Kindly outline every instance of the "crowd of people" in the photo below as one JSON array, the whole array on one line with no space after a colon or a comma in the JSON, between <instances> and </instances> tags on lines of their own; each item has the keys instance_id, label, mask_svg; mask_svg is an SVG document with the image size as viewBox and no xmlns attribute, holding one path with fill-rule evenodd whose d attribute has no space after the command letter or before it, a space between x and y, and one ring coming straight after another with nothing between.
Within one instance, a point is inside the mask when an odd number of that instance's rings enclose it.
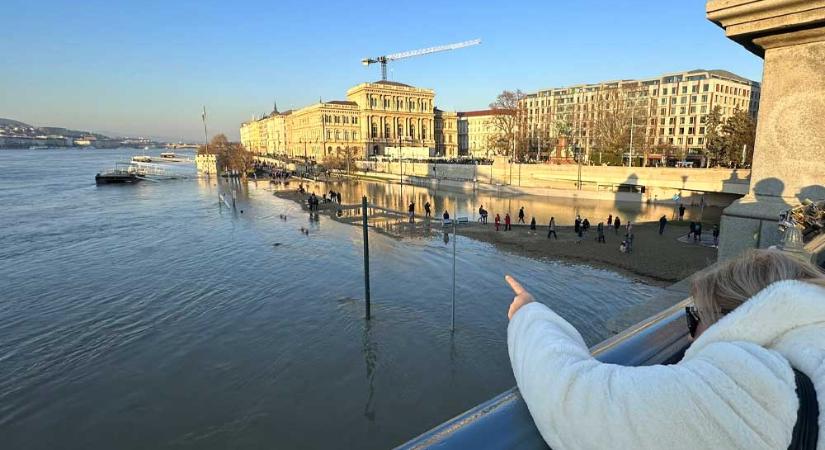
<instances>
[{"instance_id":1,"label":"crowd of people","mask_svg":"<svg viewBox=\"0 0 825 450\"><path fill-rule=\"evenodd\" d=\"M597 243L607 244L606 234L612 229L615 236L622 236L619 245L619 251L626 253L633 253L635 236L633 222L629 220L625 222L617 215L609 214L605 221L599 221L596 225L594 239ZM576 215L573 224L573 232L575 236L575 242L579 244L589 237L592 224L589 218ZM496 213L494 217L494 231L512 231L512 219L509 213L500 214ZM691 220L689 237L697 242L701 242L702 226L701 222ZM558 236L556 220L553 215L547 225L547 238L558 240ZM663 236L669 223L667 216L663 214L658 221L658 234ZM525 220L528 216L523 205L517 212L517 224L528 224ZM487 224L487 213L482 204L479 208L479 223ZM719 226L714 224L713 229L714 245L718 245L719 231ZM529 222L529 227L531 231L538 229L536 217L532 216ZM680 205L678 211L680 219L684 218L685 207Z\"/></svg>"}]
</instances>

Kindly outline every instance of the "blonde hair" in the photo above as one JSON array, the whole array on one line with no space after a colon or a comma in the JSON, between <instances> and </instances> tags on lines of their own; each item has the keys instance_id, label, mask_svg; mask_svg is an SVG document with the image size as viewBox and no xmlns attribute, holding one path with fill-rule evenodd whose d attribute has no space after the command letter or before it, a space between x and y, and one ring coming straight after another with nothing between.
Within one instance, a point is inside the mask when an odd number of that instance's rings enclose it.
<instances>
[{"instance_id":1,"label":"blonde hair","mask_svg":"<svg viewBox=\"0 0 825 450\"><path fill-rule=\"evenodd\" d=\"M812 283L825 287L825 273L810 262L804 261L779 250L751 250L734 259L717 263L696 274L692 282L691 294L700 317L706 326L710 326L726 314L732 311L772 283L784 280L798 280Z\"/></svg>"}]
</instances>

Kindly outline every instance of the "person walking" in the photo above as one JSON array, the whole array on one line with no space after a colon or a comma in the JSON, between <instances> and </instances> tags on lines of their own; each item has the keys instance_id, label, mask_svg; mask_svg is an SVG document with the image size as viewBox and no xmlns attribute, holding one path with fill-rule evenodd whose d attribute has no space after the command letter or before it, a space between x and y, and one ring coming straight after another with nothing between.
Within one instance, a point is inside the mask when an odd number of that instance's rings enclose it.
<instances>
[{"instance_id":1,"label":"person walking","mask_svg":"<svg viewBox=\"0 0 825 450\"><path fill-rule=\"evenodd\" d=\"M691 294L693 305L686 308L687 330L693 339L683 357L675 364L632 367L603 363L592 357L585 341L572 325L537 299L512 276L505 278L515 294L508 311L507 344L515 381L541 436L551 448L703 450L707 449L782 449L814 448L825 435L825 424L821 419L822 401L816 399L825 383L825 373L821 370L825 346L825 277L819 268L777 250L752 250L737 258L719 263L693 276ZM809 433L819 435L799 446Z\"/></svg>"},{"instance_id":2,"label":"person walking","mask_svg":"<svg viewBox=\"0 0 825 450\"><path fill-rule=\"evenodd\" d=\"M631 235L633 232L633 226L631 221L629 219L626 225L626 234Z\"/></svg>"},{"instance_id":3,"label":"person walking","mask_svg":"<svg viewBox=\"0 0 825 450\"><path fill-rule=\"evenodd\" d=\"M494 219L495 229L497 231L499 231L501 219L499 214L497 213Z\"/></svg>"},{"instance_id":4,"label":"person walking","mask_svg":"<svg viewBox=\"0 0 825 450\"><path fill-rule=\"evenodd\" d=\"M431 206L429 202L427 200L424 205L425 213L425 217L427 217L427 218L431 217Z\"/></svg>"},{"instance_id":5,"label":"person walking","mask_svg":"<svg viewBox=\"0 0 825 450\"><path fill-rule=\"evenodd\" d=\"M689 227L688 240L689 240L694 236L696 228L696 223L693 221L691 221L689 225Z\"/></svg>"},{"instance_id":6,"label":"person walking","mask_svg":"<svg viewBox=\"0 0 825 450\"><path fill-rule=\"evenodd\" d=\"M621 225L621 221L619 216L616 216L614 222L614 234L618 234L618 231Z\"/></svg>"},{"instance_id":7,"label":"person walking","mask_svg":"<svg viewBox=\"0 0 825 450\"><path fill-rule=\"evenodd\" d=\"M662 235L664 231L668 221L665 215L662 215L659 220L659 234Z\"/></svg>"},{"instance_id":8,"label":"person walking","mask_svg":"<svg viewBox=\"0 0 825 450\"><path fill-rule=\"evenodd\" d=\"M610 213L607 219L607 226L610 227L612 226L613 217Z\"/></svg>"},{"instance_id":9,"label":"person walking","mask_svg":"<svg viewBox=\"0 0 825 450\"><path fill-rule=\"evenodd\" d=\"M584 232L583 227L580 226L576 234L577 235L576 242L577 244L581 244L581 243L583 239L583 234Z\"/></svg>"},{"instance_id":10,"label":"person walking","mask_svg":"<svg viewBox=\"0 0 825 450\"><path fill-rule=\"evenodd\" d=\"M506 212L504 220L505 224L505 231L510 231L511 229L511 219L508 212L507 214Z\"/></svg>"},{"instance_id":11,"label":"person walking","mask_svg":"<svg viewBox=\"0 0 825 450\"><path fill-rule=\"evenodd\" d=\"M679 219L681 222L684 218L685 210L686 209L684 205L680 203L678 210L679 212Z\"/></svg>"},{"instance_id":12,"label":"person walking","mask_svg":"<svg viewBox=\"0 0 825 450\"><path fill-rule=\"evenodd\" d=\"M719 237L720 231L719 226L718 224L714 224L712 231L714 246L718 247L719 243Z\"/></svg>"},{"instance_id":13,"label":"person walking","mask_svg":"<svg viewBox=\"0 0 825 450\"><path fill-rule=\"evenodd\" d=\"M411 202L408 207L409 221L409 223L414 223L415 203Z\"/></svg>"},{"instance_id":14,"label":"person walking","mask_svg":"<svg viewBox=\"0 0 825 450\"><path fill-rule=\"evenodd\" d=\"M597 226L597 242L604 243L606 243L605 238L604 230L604 226L603 222L599 222Z\"/></svg>"},{"instance_id":15,"label":"person walking","mask_svg":"<svg viewBox=\"0 0 825 450\"><path fill-rule=\"evenodd\" d=\"M450 216L447 210L445 210L442 216L444 224L445 224L450 220Z\"/></svg>"},{"instance_id":16,"label":"person walking","mask_svg":"<svg viewBox=\"0 0 825 450\"><path fill-rule=\"evenodd\" d=\"M556 226L554 217L551 217L548 227L548 240L552 235L557 241L558 239L556 232Z\"/></svg>"},{"instance_id":17,"label":"person walking","mask_svg":"<svg viewBox=\"0 0 825 450\"><path fill-rule=\"evenodd\" d=\"M530 230L536 230L536 222L535 217L532 217L530 225Z\"/></svg>"},{"instance_id":18,"label":"person walking","mask_svg":"<svg viewBox=\"0 0 825 450\"><path fill-rule=\"evenodd\" d=\"M483 224L487 223L487 213L484 209L482 204L479 208L478 212L480 217L480 222Z\"/></svg>"},{"instance_id":19,"label":"person walking","mask_svg":"<svg viewBox=\"0 0 825 450\"><path fill-rule=\"evenodd\" d=\"M702 225L702 222L696 222L696 225L694 233L694 241L699 241L697 242L701 243Z\"/></svg>"},{"instance_id":20,"label":"person walking","mask_svg":"<svg viewBox=\"0 0 825 450\"><path fill-rule=\"evenodd\" d=\"M587 233L590 227L590 223L588 219L586 217L582 222L582 228L584 233Z\"/></svg>"},{"instance_id":21,"label":"person walking","mask_svg":"<svg viewBox=\"0 0 825 450\"><path fill-rule=\"evenodd\" d=\"M524 207L522 206L519 211L518 216L518 223L524 224L525 222L524 217L525 219Z\"/></svg>"},{"instance_id":22,"label":"person walking","mask_svg":"<svg viewBox=\"0 0 825 450\"><path fill-rule=\"evenodd\" d=\"M579 216L577 215L575 220L574 223L574 233L578 235L580 231L581 227L581 220Z\"/></svg>"}]
</instances>

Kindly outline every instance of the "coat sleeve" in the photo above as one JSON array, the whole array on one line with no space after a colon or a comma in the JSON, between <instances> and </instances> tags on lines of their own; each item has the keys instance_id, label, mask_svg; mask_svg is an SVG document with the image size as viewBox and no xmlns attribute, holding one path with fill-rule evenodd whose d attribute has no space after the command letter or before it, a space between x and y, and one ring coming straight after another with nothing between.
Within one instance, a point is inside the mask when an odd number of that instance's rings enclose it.
<instances>
[{"instance_id":1,"label":"coat sleeve","mask_svg":"<svg viewBox=\"0 0 825 450\"><path fill-rule=\"evenodd\" d=\"M790 442L798 404L792 370L786 360L776 353L745 342L711 344L690 361L668 366L626 367L602 363L592 358L583 339L573 326L542 304L536 302L524 306L515 314L508 327L508 348L514 375L521 393L542 436L552 449L643 449L694 450L706 448L786 449Z\"/></svg>"}]
</instances>

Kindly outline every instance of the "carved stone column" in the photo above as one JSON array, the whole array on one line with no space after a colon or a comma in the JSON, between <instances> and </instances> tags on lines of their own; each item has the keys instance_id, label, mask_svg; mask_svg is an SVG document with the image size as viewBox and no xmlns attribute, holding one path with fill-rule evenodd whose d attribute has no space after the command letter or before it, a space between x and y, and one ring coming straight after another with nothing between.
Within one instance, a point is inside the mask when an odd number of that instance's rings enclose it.
<instances>
[{"instance_id":1,"label":"carved stone column","mask_svg":"<svg viewBox=\"0 0 825 450\"><path fill-rule=\"evenodd\" d=\"M707 18L722 27L728 37L765 60L752 172L749 194L725 209L722 219L719 259L729 259L749 248L764 248L778 243L781 237L777 227L778 213L807 199L817 200L825 198L825 0L709 0L707 4Z\"/></svg>"}]
</instances>

